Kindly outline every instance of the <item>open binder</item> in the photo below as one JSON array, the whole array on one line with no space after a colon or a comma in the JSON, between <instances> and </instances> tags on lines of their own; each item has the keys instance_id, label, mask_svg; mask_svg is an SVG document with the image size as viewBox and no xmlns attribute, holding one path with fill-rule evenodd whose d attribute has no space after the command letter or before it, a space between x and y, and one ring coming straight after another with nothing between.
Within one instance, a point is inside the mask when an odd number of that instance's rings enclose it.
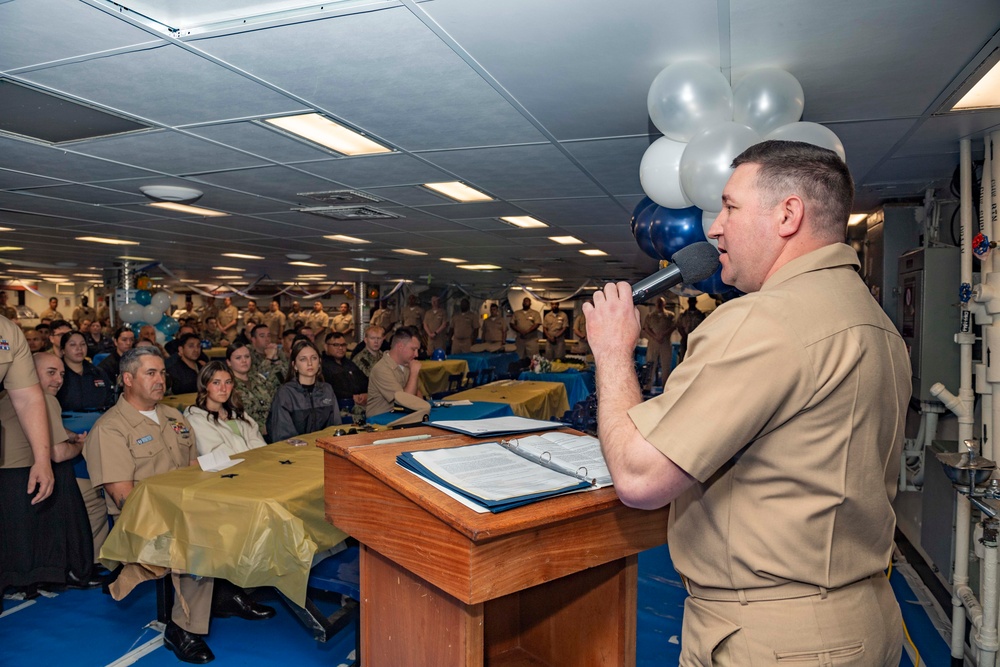
<instances>
[{"instance_id":1,"label":"open binder","mask_svg":"<svg viewBox=\"0 0 1000 667\"><path fill-rule=\"evenodd\" d=\"M397 462L405 468L486 508L495 513L562 494L610 486L611 479L600 451L599 441L589 436L576 436L563 433L550 433L545 435L441 449L407 452L398 455Z\"/></svg>"}]
</instances>

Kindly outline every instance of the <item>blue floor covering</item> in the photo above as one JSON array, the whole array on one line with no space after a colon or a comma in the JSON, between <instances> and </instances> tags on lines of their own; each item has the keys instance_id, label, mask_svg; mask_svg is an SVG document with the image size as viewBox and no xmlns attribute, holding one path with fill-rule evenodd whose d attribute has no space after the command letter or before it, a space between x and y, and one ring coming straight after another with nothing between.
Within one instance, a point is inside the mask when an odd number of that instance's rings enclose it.
<instances>
[{"instance_id":1,"label":"blue floor covering","mask_svg":"<svg viewBox=\"0 0 1000 667\"><path fill-rule=\"evenodd\" d=\"M158 637L157 631L145 627L155 618L155 596L152 584L146 583L122 602L115 602L99 590L67 591L50 598L42 597L28 603L5 600L6 615L0 619L0 666L102 666L112 664L130 651ZM208 642L217 657L212 665L251 667L294 664L298 667L334 667L349 663L354 646L354 627L349 627L325 644L318 643L276 597L260 590L258 599L279 609L275 619L253 623L238 619L213 619ZM685 591L664 546L639 555L637 667L670 667L678 664L680 631ZM904 578L894 571L891 581L912 637L922 656L921 665L948 665L948 649ZM159 646L133 663L143 667L176 666L180 664L169 651ZM905 652L899 665L913 667Z\"/></svg>"}]
</instances>

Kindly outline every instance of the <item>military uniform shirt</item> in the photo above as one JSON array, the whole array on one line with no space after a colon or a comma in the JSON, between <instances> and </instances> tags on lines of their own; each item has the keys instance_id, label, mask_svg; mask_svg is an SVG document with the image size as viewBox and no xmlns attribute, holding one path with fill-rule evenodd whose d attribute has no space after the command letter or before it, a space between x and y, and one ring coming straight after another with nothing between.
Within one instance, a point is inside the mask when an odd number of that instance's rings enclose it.
<instances>
[{"instance_id":1,"label":"military uniform shirt","mask_svg":"<svg viewBox=\"0 0 1000 667\"><path fill-rule=\"evenodd\" d=\"M395 392L403 391L410 377L410 371L408 366L404 367L397 364L387 353L375 365L370 371L368 386L368 398L366 406L366 415L370 417L392 411L394 406Z\"/></svg>"},{"instance_id":2,"label":"military uniform shirt","mask_svg":"<svg viewBox=\"0 0 1000 667\"><path fill-rule=\"evenodd\" d=\"M422 326L424 314L423 309L418 306L408 306L403 309L402 322L403 326L408 326L415 327L419 330Z\"/></svg>"},{"instance_id":3,"label":"military uniform shirt","mask_svg":"<svg viewBox=\"0 0 1000 667\"><path fill-rule=\"evenodd\" d=\"M531 309L525 310L514 311L513 318L513 323L518 337L525 339L537 338L539 334L537 330L527 334L522 333L522 332L541 322L541 318L537 311Z\"/></svg>"},{"instance_id":4,"label":"military uniform shirt","mask_svg":"<svg viewBox=\"0 0 1000 667\"><path fill-rule=\"evenodd\" d=\"M893 549L894 513L890 503L895 493L906 412L911 386L909 358L902 339L856 273L857 256L850 247L838 242L788 262L765 281L761 290L722 304L691 336L688 357L672 372L661 395L628 410L641 435L698 482L673 502L670 514L671 555L678 571L697 585L726 589L766 588L793 581L834 589L883 571Z\"/></svg>"},{"instance_id":5,"label":"military uniform shirt","mask_svg":"<svg viewBox=\"0 0 1000 667\"><path fill-rule=\"evenodd\" d=\"M506 337L506 325L502 316L490 316L483 322L482 337L485 343L493 343L491 344L503 343Z\"/></svg>"},{"instance_id":6,"label":"military uniform shirt","mask_svg":"<svg viewBox=\"0 0 1000 667\"><path fill-rule=\"evenodd\" d=\"M0 379L6 389L20 389L39 384L31 354L22 330L7 318L0 318Z\"/></svg>"},{"instance_id":7,"label":"military uniform shirt","mask_svg":"<svg viewBox=\"0 0 1000 667\"><path fill-rule=\"evenodd\" d=\"M263 323L269 327L272 337L272 342L280 343L285 328L286 318L285 314L280 311L269 311L263 314L262 319Z\"/></svg>"},{"instance_id":8,"label":"military uniform shirt","mask_svg":"<svg viewBox=\"0 0 1000 667\"><path fill-rule=\"evenodd\" d=\"M0 422L3 426L3 438L0 444L0 469L7 469L31 467L34 463L34 455L26 435L21 426L8 393L5 391L0 394ZM59 443L66 439L65 431L62 425L61 416L62 409L57 398L46 393L44 396L51 437L50 448L55 442L55 438L59 438Z\"/></svg>"},{"instance_id":9,"label":"military uniform shirt","mask_svg":"<svg viewBox=\"0 0 1000 667\"><path fill-rule=\"evenodd\" d=\"M122 396L116 404L97 420L85 441L84 453L93 486L97 488L109 483L136 481L190 465L197 456L195 436L188 423L177 409L160 404L155 408L160 424L155 422L139 412ZM109 514L116 515L120 512L108 493L106 500Z\"/></svg>"}]
</instances>

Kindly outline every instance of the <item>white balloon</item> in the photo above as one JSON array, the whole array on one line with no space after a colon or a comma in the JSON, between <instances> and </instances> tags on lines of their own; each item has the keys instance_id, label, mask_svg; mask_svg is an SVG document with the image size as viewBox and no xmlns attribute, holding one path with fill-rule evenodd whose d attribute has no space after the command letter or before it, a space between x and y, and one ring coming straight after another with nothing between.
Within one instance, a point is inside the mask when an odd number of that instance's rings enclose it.
<instances>
[{"instance_id":1,"label":"white balloon","mask_svg":"<svg viewBox=\"0 0 1000 667\"><path fill-rule=\"evenodd\" d=\"M794 76L784 70L772 68L766 68L751 72L733 87L734 109L733 121L750 127L762 136L781 126L799 121L804 108L804 93L801 85Z\"/></svg>"},{"instance_id":2,"label":"white balloon","mask_svg":"<svg viewBox=\"0 0 1000 667\"><path fill-rule=\"evenodd\" d=\"M142 320L143 314L143 307L134 301L126 304L120 309L119 314L122 321L126 323L134 323Z\"/></svg>"},{"instance_id":3,"label":"white balloon","mask_svg":"<svg viewBox=\"0 0 1000 667\"><path fill-rule=\"evenodd\" d=\"M717 69L699 61L682 61L671 65L660 72L651 84L647 98L647 106L650 117L656 127L666 136L677 141L686 142L702 131L723 122L732 121L733 95L728 79Z\"/></svg>"},{"instance_id":4,"label":"white balloon","mask_svg":"<svg viewBox=\"0 0 1000 667\"><path fill-rule=\"evenodd\" d=\"M167 292L160 291L154 294L151 299L151 305L156 307L159 311L164 312L169 310L171 305L170 296Z\"/></svg>"},{"instance_id":5,"label":"white balloon","mask_svg":"<svg viewBox=\"0 0 1000 667\"><path fill-rule=\"evenodd\" d=\"M820 124L809 122L796 122L777 128L766 135L765 140L775 140L798 141L826 148L835 152L846 162L846 155L844 147L838 136L830 129Z\"/></svg>"},{"instance_id":6,"label":"white balloon","mask_svg":"<svg viewBox=\"0 0 1000 667\"><path fill-rule=\"evenodd\" d=\"M155 330L155 336L156 342L162 346L166 341L166 336L161 330Z\"/></svg>"},{"instance_id":7,"label":"white balloon","mask_svg":"<svg viewBox=\"0 0 1000 667\"><path fill-rule=\"evenodd\" d=\"M680 180L680 159L687 145L662 136L650 145L644 154L640 164L639 174L642 187L647 196L661 206L673 209L689 208L693 203L684 195Z\"/></svg>"},{"instance_id":8,"label":"white balloon","mask_svg":"<svg viewBox=\"0 0 1000 667\"><path fill-rule=\"evenodd\" d=\"M710 228L720 213L720 211L702 211L702 225L706 238L714 247L718 248L718 240L714 238L709 237L708 233Z\"/></svg>"},{"instance_id":9,"label":"white balloon","mask_svg":"<svg viewBox=\"0 0 1000 667\"><path fill-rule=\"evenodd\" d=\"M163 317L163 311L155 306L151 302L151 304L143 308L142 321L143 321L151 325L157 324Z\"/></svg>"},{"instance_id":10,"label":"white balloon","mask_svg":"<svg viewBox=\"0 0 1000 667\"><path fill-rule=\"evenodd\" d=\"M730 166L733 160L746 149L760 141L760 136L749 127L732 122L720 124L701 133L688 144L682 156L680 167L681 181L686 196L697 206L703 210L711 210L720 208L722 192L733 170Z\"/></svg>"}]
</instances>

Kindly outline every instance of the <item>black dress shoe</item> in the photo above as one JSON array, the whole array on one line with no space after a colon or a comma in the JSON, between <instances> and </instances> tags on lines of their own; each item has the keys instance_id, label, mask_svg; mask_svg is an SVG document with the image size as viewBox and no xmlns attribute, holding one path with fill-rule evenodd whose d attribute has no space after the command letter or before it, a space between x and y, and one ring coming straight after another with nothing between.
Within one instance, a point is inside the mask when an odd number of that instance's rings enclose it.
<instances>
[{"instance_id":1,"label":"black dress shoe","mask_svg":"<svg viewBox=\"0 0 1000 667\"><path fill-rule=\"evenodd\" d=\"M274 608L254 602L244 591L238 591L221 601L217 601L213 608L213 615L222 618L235 616L248 620L262 620L272 618L276 613Z\"/></svg>"},{"instance_id":2,"label":"black dress shoe","mask_svg":"<svg viewBox=\"0 0 1000 667\"><path fill-rule=\"evenodd\" d=\"M81 578L72 572L68 572L66 580L66 587L72 589L87 589L100 587L104 583L104 578L92 571L86 578Z\"/></svg>"},{"instance_id":3,"label":"black dress shoe","mask_svg":"<svg viewBox=\"0 0 1000 667\"><path fill-rule=\"evenodd\" d=\"M187 631L170 620L165 629L163 639L165 647L172 651L180 661L193 664L205 664L214 660L214 655L201 636Z\"/></svg>"}]
</instances>

